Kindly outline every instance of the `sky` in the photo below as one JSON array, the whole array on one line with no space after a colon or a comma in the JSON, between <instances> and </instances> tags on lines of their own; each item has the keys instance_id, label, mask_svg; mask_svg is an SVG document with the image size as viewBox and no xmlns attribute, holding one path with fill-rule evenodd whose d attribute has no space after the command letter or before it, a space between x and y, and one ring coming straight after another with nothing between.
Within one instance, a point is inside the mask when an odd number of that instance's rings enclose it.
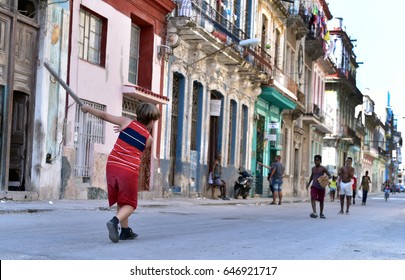
<instances>
[{"instance_id":1,"label":"sky","mask_svg":"<svg viewBox=\"0 0 405 280\"><path fill-rule=\"evenodd\" d=\"M357 74L356 78L357 88L361 91L363 95L369 95L374 101L378 111L384 110L387 103L387 92L390 92L391 104L394 115L396 115L398 120L398 129L404 138L405 132L405 56L404 45L405 41L403 34L402 20L405 16L405 0L399 0L379 1L375 0L326 0L329 4L330 11L334 18L337 17L343 18L343 24L346 28L346 33L352 38L358 41L353 42L354 48L354 52L357 58L357 62L362 62L357 70ZM402 147L402 155L404 155L405 147Z\"/></svg>"},{"instance_id":2,"label":"sky","mask_svg":"<svg viewBox=\"0 0 405 280\"><path fill-rule=\"evenodd\" d=\"M405 114L404 106L405 102L405 61L404 42L401 22L404 17L405 0L392 0L385 2L374 0L326 0L329 4L330 11L334 18L339 17L343 18L343 24L346 28L346 32L351 38L357 40L354 44L354 52L357 57L357 62L362 62L357 70L357 88L365 95L370 95L376 103L377 106L381 105L385 107L387 98L387 91L391 96L391 105L399 120L399 125L405 128L405 119L401 119Z\"/></svg>"}]
</instances>

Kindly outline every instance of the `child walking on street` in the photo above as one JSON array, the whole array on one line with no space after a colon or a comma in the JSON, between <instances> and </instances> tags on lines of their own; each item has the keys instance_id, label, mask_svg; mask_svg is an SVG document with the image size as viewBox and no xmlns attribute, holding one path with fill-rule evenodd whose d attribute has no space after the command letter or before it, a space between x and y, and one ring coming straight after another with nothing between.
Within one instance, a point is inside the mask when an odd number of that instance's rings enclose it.
<instances>
[{"instance_id":1,"label":"child walking on street","mask_svg":"<svg viewBox=\"0 0 405 280\"><path fill-rule=\"evenodd\" d=\"M337 177L333 175L332 178L332 179L329 183L330 200L332 202L336 201L335 200L335 196L337 187Z\"/></svg>"},{"instance_id":2,"label":"child walking on street","mask_svg":"<svg viewBox=\"0 0 405 280\"><path fill-rule=\"evenodd\" d=\"M311 218L316 218L318 217L316 209L316 200L319 201L320 207L320 218L324 219L326 218L323 213L324 205L325 191L326 183L323 187L321 184L321 177L326 175L330 180L331 176L326 167L322 166L321 165L322 158L321 155L314 155L314 161L315 165L312 169L312 172L310 176L309 181L306 187L308 189L311 183L311 188L310 192L311 198L312 213L310 215Z\"/></svg>"},{"instance_id":3,"label":"child walking on street","mask_svg":"<svg viewBox=\"0 0 405 280\"><path fill-rule=\"evenodd\" d=\"M155 122L160 118L160 113L158 109L155 105L148 103L142 103L137 106L136 110L137 120L132 120L126 117L120 116L115 116L108 113L91 107L87 105L82 105L81 110L85 113L89 113L105 121L115 124L120 132L113 149L110 154L107 160L106 172L108 192L108 199L110 207L117 203L117 213L107 224L109 239L116 244L120 240L124 240L135 239L137 236L128 225L128 218L134 212L137 207L138 201L138 176L141 160L141 156L145 149L151 146L153 141L150 132L153 127ZM119 233L118 223L121 225L121 232Z\"/></svg>"}]
</instances>

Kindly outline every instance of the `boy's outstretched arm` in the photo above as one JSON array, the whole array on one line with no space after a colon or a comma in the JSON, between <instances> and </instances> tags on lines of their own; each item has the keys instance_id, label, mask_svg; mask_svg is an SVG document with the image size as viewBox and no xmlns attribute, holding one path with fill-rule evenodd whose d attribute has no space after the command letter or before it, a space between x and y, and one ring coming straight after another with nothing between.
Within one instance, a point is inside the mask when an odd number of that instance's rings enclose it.
<instances>
[{"instance_id":1,"label":"boy's outstretched arm","mask_svg":"<svg viewBox=\"0 0 405 280\"><path fill-rule=\"evenodd\" d=\"M107 112L96 109L88 105L84 105L80 107L83 113L89 113L103 120L114 124L119 126L122 129L129 125L130 124L132 120L126 117L121 116L117 116L107 113Z\"/></svg>"}]
</instances>

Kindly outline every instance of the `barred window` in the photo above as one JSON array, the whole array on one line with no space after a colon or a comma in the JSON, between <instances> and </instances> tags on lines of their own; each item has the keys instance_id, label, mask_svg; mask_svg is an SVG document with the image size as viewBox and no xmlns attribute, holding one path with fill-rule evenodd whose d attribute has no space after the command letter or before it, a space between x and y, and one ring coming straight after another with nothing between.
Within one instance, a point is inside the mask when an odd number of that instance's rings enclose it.
<instances>
[{"instance_id":1,"label":"barred window","mask_svg":"<svg viewBox=\"0 0 405 280\"><path fill-rule=\"evenodd\" d=\"M76 152L75 175L79 177L90 177L90 167L91 165L90 160L92 155L92 151L91 147L93 143L104 144L105 142L105 126L104 121L90 114L85 114L81 111L79 106L77 106L76 109L75 132L74 136L74 140ZM106 106L100 104L82 100L84 104L88 105L99 110L106 111Z\"/></svg>"}]
</instances>

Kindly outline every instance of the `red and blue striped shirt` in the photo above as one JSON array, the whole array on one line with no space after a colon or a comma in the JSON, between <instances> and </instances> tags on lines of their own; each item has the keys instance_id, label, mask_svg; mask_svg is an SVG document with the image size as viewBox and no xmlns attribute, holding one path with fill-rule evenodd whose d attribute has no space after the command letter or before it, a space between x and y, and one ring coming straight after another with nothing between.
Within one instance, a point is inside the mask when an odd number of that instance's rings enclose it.
<instances>
[{"instance_id":1,"label":"red and blue striped shirt","mask_svg":"<svg viewBox=\"0 0 405 280\"><path fill-rule=\"evenodd\" d=\"M113 165L127 170L131 172L138 173L140 165L142 152L144 152L147 141L150 136L149 132L144 125L136 121L132 121L128 126L121 131L115 144L113 149L110 154L107 161L107 165Z\"/></svg>"}]
</instances>

